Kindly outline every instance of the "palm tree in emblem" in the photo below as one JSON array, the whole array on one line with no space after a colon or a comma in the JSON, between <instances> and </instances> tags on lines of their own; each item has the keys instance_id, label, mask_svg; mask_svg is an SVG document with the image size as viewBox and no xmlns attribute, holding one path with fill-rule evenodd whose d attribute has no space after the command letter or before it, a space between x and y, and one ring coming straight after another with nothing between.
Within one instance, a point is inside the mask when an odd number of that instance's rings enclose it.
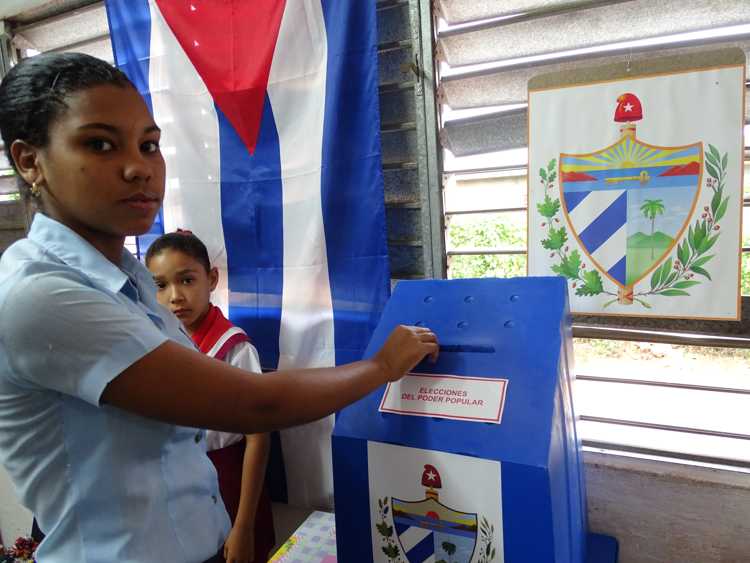
<instances>
[{"instance_id":1,"label":"palm tree in emblem","mask_svg":"<svg viewBox=\"0 0 750 563\"><path fill-rule=\"evenodd\" d=\"M661 199L648 199L641 205L640 209L645 217L651 221L651 259L654 258L655 243L654 238L655 220L656 216L664 213L665 207Z\"/></svg>"},{"instance_id":2,"label":"palm tree in emblem","mask_svg":"<svg viewBox=\"0 0 750 563\"><path fill-rule=\"evenodd\" d=\"M450 542L446 541L442 542L442 548L448 555L449 559L449 563L452 559L452 555L456 552L456 545Z\"/></svg>"}]
</instances>

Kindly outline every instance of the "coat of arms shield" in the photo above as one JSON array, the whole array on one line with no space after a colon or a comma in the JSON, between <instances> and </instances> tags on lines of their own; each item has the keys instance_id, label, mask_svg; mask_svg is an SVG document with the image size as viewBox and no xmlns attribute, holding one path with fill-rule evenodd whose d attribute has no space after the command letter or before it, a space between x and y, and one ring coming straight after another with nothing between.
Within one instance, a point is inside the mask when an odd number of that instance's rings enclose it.
<instances>
[{"instance_id":1,"label":"coat of arms shield","mask_svg":"<svg viewBox=\"0 0 750 563\"><path fill-rule=\"evenodd\" d=\"M447 507L434 498L429 497L421 501L411 502L393 498L392 502L393 520L396 533L400 545L410 563L422 563L426 561L442 561L454 563L469 563L473 555L477 538L477 514L461 512Z\"/></svg>"},{"instance_id":2,"label":"coat of arms shield","mask_svg":"<svg viewBox=\"0 0 750 563\"><path fill-rule=\"evenodd\" d=\"M368 463L370 484L373 561L380 563L503 563L504 556L499 464L488 460L435 451L424 450L371 442L368 446ZM421 476L421 480L408 477L415 474Z\"/></svg>"},{"instance_id":3,"label":"coat of arms shield","mask_svg":"<svg viewBox=\"0 0 750 563\"><path fill-rule=\"evenodd\" d=\"M633 286L656 269L672 251L690 222L701 190L703 146L700 142L680 147L661 147L644 143L636 137L636 129L634 123L626 123L621 129L621 138L610 146L589 154L559 154L560 199L563 214L574 236L595 268L618 286L618 303L630 305L633 301Z\"/></svg>"}]
</instances>

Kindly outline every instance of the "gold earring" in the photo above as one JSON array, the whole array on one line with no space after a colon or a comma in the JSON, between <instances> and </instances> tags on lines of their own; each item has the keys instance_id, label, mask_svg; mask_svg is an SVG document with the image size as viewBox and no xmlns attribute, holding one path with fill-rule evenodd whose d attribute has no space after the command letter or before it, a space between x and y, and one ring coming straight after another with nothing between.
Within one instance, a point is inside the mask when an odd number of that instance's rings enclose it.
<instances>
[{"instance_id":1,"label":"gold earring","mask_svg":"<svg viewBox=\"0 0 750 563\"><path fill-rule=\"evenodd\" d=\"M31 195L36 198L40 197L41 193L41 187L36 183L38 182L34 181L31 186Z\"/></svg>"}]
</instances>

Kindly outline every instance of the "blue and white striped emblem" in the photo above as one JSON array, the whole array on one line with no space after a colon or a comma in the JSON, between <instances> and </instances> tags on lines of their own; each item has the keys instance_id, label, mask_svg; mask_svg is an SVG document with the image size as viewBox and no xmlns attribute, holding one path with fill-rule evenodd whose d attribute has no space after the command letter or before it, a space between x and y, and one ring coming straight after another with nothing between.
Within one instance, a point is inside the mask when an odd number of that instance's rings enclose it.
<instances>
[{"instance_id":1,"label":"blue and white striped emblem","mask_svg":"<svg viewBox=\"0 0 750 563\"><path fill-rule=\"evenodd\" d=\"M649 145L625 134L618 142L598 152L581 155L560 154L560 187L563 213L571 229L595 268L622 288L630 288L656 268L671 251L691 216L698 196L702 171L703 152L701 143L670 148Z\"/></svg>"},{"instance_id":2,"label":"blue and white striped emblem","mask_svg":"<svg viewBox=\"0 0 750 563\"><path fill-rule=\"evenodd\" d=\"M465 513L454 510L444 505L434 498L428 498L422 501L410 502L392 498L393 522L400 546L409 563L436 563L440 561L455 563L470 563L476 546L478 521L476 513Z\"/></svg>"}]
</instances>

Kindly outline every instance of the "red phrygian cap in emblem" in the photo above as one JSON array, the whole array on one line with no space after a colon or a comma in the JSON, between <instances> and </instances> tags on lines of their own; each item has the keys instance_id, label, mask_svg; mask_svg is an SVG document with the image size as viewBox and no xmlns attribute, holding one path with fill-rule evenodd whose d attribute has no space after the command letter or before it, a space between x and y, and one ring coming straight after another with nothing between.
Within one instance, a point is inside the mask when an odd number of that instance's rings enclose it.
<instances>
[{"instance_id":1,"label":"red phrygian cap in emblem","mask_svg":"<svg viewBox=\"0 0 750 563\"><path fill-rule=\"evenodd\" d=\"M436 468L432 465L426 464L424 467L422 478L422 486L438 489L442 487L441 483L441 479L439 474Z\"/></svg>"},{"instance_id":2,"label":"red phrygian cap in emblem","mask_svg":"<svg viewBox=\"0 0 750 563\"><path fill-rule=\"evenodd\" d=\"M615 112L614 121L617 122L631 122L640 120L643 118L642 105L638 97L631 93L626 93L619 96L617 99L618 104Z\"/></svg>"}]
</instances>

